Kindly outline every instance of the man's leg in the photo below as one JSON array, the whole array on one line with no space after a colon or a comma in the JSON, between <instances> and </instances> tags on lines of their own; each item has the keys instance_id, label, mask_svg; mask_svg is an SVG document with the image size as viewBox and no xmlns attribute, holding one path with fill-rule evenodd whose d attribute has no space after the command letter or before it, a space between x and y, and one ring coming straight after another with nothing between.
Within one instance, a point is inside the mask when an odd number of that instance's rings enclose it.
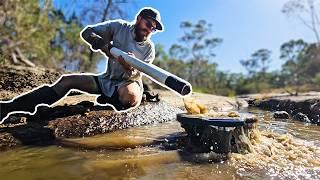
<instances>
[{"instance_id":1,"label":"man's leg","mask_svg":"<svg viewBox=\"0 0 320 180\"><path fill-rule=\"evenodd\" d=\"M58 95L63 96L69 91L69 90L74 89L80 90L91 94L99 94L99 86L95 81L94 76L90 75L75 74L73 75L63 75L61 79L58 80L52 87L53 89Z\"/></svg>"},{"instance_id":2,"label":"man's leg","mask_svg":"<svg viewBox=\"0 0 320 180\"><path fill-rule=\"evenodd\" d=\"M72 89L76 89L90 93L94 94L99 93L98 85L95 83L94 76L78 74L79 75L65 75L60 78L53 86L48 86L46 85L39 88L35 89L30 92L20 96L8 102L0 102L0 119L1 121L6 117L8 113L16 111L21 111L33 113L35 108L38 104L44 104L51 105L62 98L68 91Z\"/></svg>"},{"instance_id":3,"label":"man's leg","mask_svg":"<svg viewBox=\"0 0 320 180\"><path fill-rule=\"evenodd\" d=\"M124 106L129 107L133 107L141 102L142 94L142 90L138 82L131 82L133 83L123 85L118 88L119 100Z\"/></svg>"}]
</instances>

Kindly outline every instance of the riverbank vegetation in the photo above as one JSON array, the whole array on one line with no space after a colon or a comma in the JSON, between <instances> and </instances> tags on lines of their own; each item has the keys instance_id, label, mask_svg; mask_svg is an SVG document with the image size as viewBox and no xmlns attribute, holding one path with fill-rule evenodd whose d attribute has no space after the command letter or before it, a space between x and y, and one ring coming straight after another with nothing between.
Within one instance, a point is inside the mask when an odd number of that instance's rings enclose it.
<instances>
[{"instance_id":1,"label":"riverbank vegetation","mask_svg":"<svg viewBox=\"0 0 320 180\"><path fill-rule=\"evenodd\" d=\"M245 59L237 59L246 71L242 73L225 72L220 70L215 55L215 48L223 44L223 37L216 37L211 24L204 20L199 20L194 22L186 21L180 23L180 27L184 32L171 47L167 49L161 44L156 44L156 57L155 64L185 79L191 83L195 91L230 96L241 94L257 93L273 91L288 92L294 96L303 91L320 90L320 66L319 23L318 13L320 6L314 1L305 1L289 0L283 7L283 15L301 20L301 24L309 28L310 32L314 34L315 42L306 42L302 39L289 39L279 47L280 57L276 59L271 59L272 52L264 47L260 47ZM75 71L96 71L98 62L104 61L102 54L92 52L88 47L79 37L80 32L86 25L117 18L127 18L125 8L134 4L135 2L110 0L89 1L84 4L73 0L66 8L52 1L24 0L14 0L12 1L1 1L0 12L0 22L3 26L0 26L0 64L14 64L34 67L38 66ZM282 61L282 68L276 71L270 71L270 65L272 61Z\"/></svg>"}]
</instances>

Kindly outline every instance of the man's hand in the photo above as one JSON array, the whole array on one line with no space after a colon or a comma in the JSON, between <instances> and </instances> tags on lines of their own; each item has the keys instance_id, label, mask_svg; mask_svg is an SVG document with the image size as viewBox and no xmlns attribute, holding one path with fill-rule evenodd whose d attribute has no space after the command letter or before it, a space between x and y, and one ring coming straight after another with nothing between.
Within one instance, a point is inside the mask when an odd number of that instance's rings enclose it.
<instances>
[{"instance_id":1,"label":"man's hand","mask_svg":"<svg viewBox=\"0 0 320 180\"><path fill-rule=\"evenodd\" d=\"M109 50L108 45L104 45L101 49L102 52L106 54L109 58L113 58L114 59L113 55L111 54Z\"/></svg>"},{"instance_id":2,"label":"man's hand","mask_svg":"<svg viewBox=\"0 0 320 180\"><path fill-rule=\"evenodd\" d=\"M118 59L117 59L120 64L127 70L131 72L135 69L127 63L122 56L119 56ZM129 52L128 51L128 55L135 57L133 53Z\"/></svg>"}]
</instances>

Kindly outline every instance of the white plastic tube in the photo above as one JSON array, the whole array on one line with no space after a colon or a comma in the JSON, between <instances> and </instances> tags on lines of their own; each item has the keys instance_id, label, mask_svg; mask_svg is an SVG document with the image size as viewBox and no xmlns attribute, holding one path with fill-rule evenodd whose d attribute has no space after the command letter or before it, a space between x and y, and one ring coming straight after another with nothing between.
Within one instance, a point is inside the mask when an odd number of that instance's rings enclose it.
<instances>
[{"instance_id":1,"label":"white plastic tube","mask_svg":"<svg viewBox=\"0 0 320 180\"><path fill-rule=\"evenodd\" d=\"M122 56L126 62L134 68L142 72L156 81L161 85L162 85L172 90L173 90L183 96L188 95L192 92L192 87L190 83L175 75L155 65L148 63L145 62L135 57L130 56L128 53L124 52L119 49L115 47L110 47L110 53L116 58L118 58L118 56Z\"/></svg>"}]
</instances>

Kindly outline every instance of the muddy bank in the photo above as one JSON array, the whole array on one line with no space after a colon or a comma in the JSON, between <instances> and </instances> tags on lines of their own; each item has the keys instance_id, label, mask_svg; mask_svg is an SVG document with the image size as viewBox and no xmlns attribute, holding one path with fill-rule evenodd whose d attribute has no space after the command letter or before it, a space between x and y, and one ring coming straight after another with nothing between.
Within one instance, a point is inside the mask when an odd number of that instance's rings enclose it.
<instances>
[{"instance_id":1,"label":"muddy bank","mask_svg":"<svg viewBox=\"0 0 320 180\"><path fill-rule=\"evenodd\" d=\"M248 103L250 107L257 107L265 110L276 111L285 111L294 118L293 119L305 122L310 123L320 124L320 93L314 92L309 93L305 93L298 96L290 96L285 94L271 95L255 95L251 96L243 97Z\"/></svg>"},{"instance_id":2,"label":"muddy bank","mask_svg":"<svg viewBox=\"0 0 320 180\"><path fill-rule=\"evenodd\" d=\"M161 101L157 103L153 102L147 102L143 103L137 108L127 112L121 113L116 113L109 107L104 107L95 105L95 96L82 95L68 96L57 104L55 107L40 107L35 115L20 114L11 116L0 128L0 148L3 149L20 145L33 145L38 146L52 144L58 139L68 137L77 137L90 136L127 128L150 124L166 122L171 120L175 120L176 114L184 111L182 99L171 91L157 90L156 92L160 94ZM39 68L30 68L10 66L3 66L0 70L0 100L9 100L15 96L28 91L44 83L50 84L55 82L63 73ZM220 110L225 110L236 109L241 106L245 106L245 101L239 101L233 98L224 97L205 94L195 93L194 96L198 101L206 105L211 109Z\"/></svg>"}]
</instances>

